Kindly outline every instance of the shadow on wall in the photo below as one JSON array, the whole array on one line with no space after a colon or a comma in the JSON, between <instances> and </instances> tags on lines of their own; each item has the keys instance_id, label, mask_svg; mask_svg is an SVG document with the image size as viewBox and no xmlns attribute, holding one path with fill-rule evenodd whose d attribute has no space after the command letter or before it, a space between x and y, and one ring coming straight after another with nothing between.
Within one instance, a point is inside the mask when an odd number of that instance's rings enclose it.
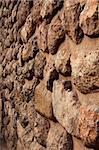
<instances>
[{"instance_id":1,"label":"shadow on wall","mask_svg":"<svg viewBox=\"0 0 99 150\"><path fill-rule=\"evenodd\" d=\"M99 134L96 140L96 145L95 150L99 150Z\"/></svg>"}]
</instances>

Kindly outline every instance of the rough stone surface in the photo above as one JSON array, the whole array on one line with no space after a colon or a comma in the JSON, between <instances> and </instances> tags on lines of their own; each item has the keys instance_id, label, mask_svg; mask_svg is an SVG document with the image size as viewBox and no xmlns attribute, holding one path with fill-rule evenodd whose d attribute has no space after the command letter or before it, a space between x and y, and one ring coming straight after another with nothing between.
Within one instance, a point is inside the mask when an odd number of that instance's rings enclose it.
<instances>
[{"instance_id":1,"label":"rough stone surface","mask_svg":"<svg viewBox=\"0 0 99 150\"><path fill-rule=\"evenodd\" d=\"M59 150L61 149L68 150L72 150L73 148L73 143L71 135L68 133L67 133L65 129L57 123L55 123L51 122L51 127L48 134L47 143L47 150L57 150L55 149Z\"/></svg>"},{"instance_id":2,"label":"rough stone surface","mask_svg":"<svg viewBox=\"0 0 99 150\"><path fill-rule=\"evenodd\" d=\"M64 40L65 34L64 29L63 29L61 20L59 15L58 15L54 17L49 27L48 32L48 47L49 51L51 54L55 54L57 51L59 46L62 42Z\"/></svg>"},{"instance_id":3,"label":"rough stone surface","mask_svg":"<svg viewBox=\"0 0 99 150\"><path fill-rule=\"evenodd\" d=\"M53 117L52 102L52 95L50 91L48 91L45 85L44 81L41 81L39 85L36 87L35 92L35 102L34 106L35 104L35 109L40 113L48 118L52 119Z\"/></svg>"},{"instance_id":4,"label":"rough stone surface","mask_svg":"<svg viewBox=\"0 0 99 150\"><path fill-rule=\"evenodd\" d=\"M42 79L43 77L43 71L46 64L46 57L42 55L44 54L41 52L37 54L35 58L34 67L34 75L38 78Z\"/></svg>"},{"instance_id":5,"label":"rough stone surface","mask_svg":"<svg viewBox=\"0 0 99 150\"><path fill-rule=\"evenodd\" d=\"M97 133L97 122L99 119L99 111L98 107L89 106L87 107L85 106L84 108L83 105L80 109L80 111L79 118L77 124L77 128L76 126L77 130L76 131L78 135L77 136L79 137L84 141L85 145L90 146L88 147L92 147L94 148L96 143Z\"/></svg>"},{"instance_id":6,"label":"rough stone surface","mask_svg":"<svg viewBox=\"0 0 99 150\"><path fill-rule=\"evenodd\" d=\"M13 150L87 150L99 150L99 1L97 0L0 0L0 149Z\"/></svg>"},{"instance_id":7,"label":"rough stone surface","mask_svg":"<svg viewBox=\"0 0 99 150\"><path fill-rule=\"evenodd\" d=\"M50 126L49 121L45 118L41 116L38 114L37 115L34 126L34 135L38 142L40 144L45 147L46 147L46 144L47 140L46 142L48 134Z\"/></svg>"},{"instance_id":8,"label":"rough stone surface","mask_svg":"<svg viewBox=\"0 0 99 150\"><path fill-rule=\"evenodd\" d=\"M63 2L66 4L64 4L64 8L62 14L61 13L62 22L64 29L67 34L73 41L74 42L77 44L79 44L82 40L84 36L83 31L80 27L79 24L79 18L81 11L81 6L79 2L75 1L72 2L71 0L70 1L66 2L68 1Z\"/></svg>"},{"instance_id":9,"label":"rough stone surface","mask_svg":"<svg viewBox=\"0 0 99 150\"><path fill-rule=\"evenodd\" d=\"M27 42L27 40L31 37L29 36L33 35L34 30L35 32L35 24L33 24L33 20L31 14L27 17L27 18L25 23L21 31L21 38L23 42Z\"/></svg>"},{"instance_id":10,"label":"rough stone surface","mask_svg":"<svg viewBox=\"0 0 99 150\"><path fill-rule=\"evenodd\" d=\"M56 117L56 118L69 133L72 133L75 127L75 121L77 118L79 113L79 109L80 103L79 103L77 95L74 93L76 92L74 92L69 89L65 90L64 84L63 86L64 81L56 81L54 82L53 91L53 99L52 103L53 107L53 112Z\"/></svg>"},{"instance_id":11,"label":"rough stone surface","mask_svg":"<svg viewBox=\"0 0 99 150\"><path fill-rule=\"evenodd\" d=\"M38 33L37 34L37 38L39 49L45 52L48 52L47 37L48 35L48 27L49 25L45 23L47 22L43 22L39 27Z\"/></svg>"},{"instance_id":12,"label":"rough stone surface","mask_svg":"<svg viewBox=\"0 0 99 150\"><path fill-rule=\"evenodd\" d=\"M58 72L61 74L65 76L70 76L71 75L71 71L70 58L70 53L67 40L65 38L65 41L61 44L55 57L55 66Z\"/></svg>"},{"instance_id":13,"label":"rough stone surface","mask_svg":"<svg viewBox=\"0 0 99 150\"><path fill-rule=\"evenodd\" d=\"M99 37L99 13L98 15L99 11L99 5L98 7L99 3L98 5L99 2L96 0L92 0L90 1L91 0L87 1L86 6L85 6L83 11L82 12L80 16L80 24L83 30L86 35L92 38L93 37Z\"/></svg>"},{"instance_id":14,"label":"rough stone surface","mask_svg":"<svg viewBox=\"0 0 99 150\"><path fill-rule=\"evenodd\" d=\"M81 92L86 94L89 93L94 92L98 90L99 90L99 51L97 50L95 51L93 53L93 51L86 54L87 53L83 54L80 54L76 60L75 59L75 63L76 64L72 65L72 72L74 83L80 91ZM80 63L77 63L78 62Z\"/></svg>"},{"instance_id":15,"label":"rough stone surface","mask_svg":"<svg viewBox=\"0 0 99 150\"><path fill-rule=\"evenodd\" d=\"M61 9L61 8L63 5L63 0L57 0L59 1L53 0L47 0L49 1L45 0L44 1L44 5L41 11L41 15L43 19L50 20L52 19L55 14L56 14L59 9Z\"/></svg>"}]
</instances>

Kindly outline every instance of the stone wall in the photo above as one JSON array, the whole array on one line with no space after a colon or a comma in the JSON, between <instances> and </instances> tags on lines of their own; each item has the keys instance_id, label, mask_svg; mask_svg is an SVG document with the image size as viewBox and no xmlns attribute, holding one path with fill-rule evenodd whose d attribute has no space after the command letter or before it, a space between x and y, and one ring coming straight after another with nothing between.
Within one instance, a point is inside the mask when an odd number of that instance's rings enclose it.
<instances>
[{"instance_id":1,"label":"stone wall","mask_svg":"<svg viewBox=\"0 0 99 150\"><path fill-rule=\"evenodd\" d=\"M3 150L4 144L7 150L89 150L99 150L99 1L97 0L0 0L0 146Z\"/></svg>"}]
</instances>

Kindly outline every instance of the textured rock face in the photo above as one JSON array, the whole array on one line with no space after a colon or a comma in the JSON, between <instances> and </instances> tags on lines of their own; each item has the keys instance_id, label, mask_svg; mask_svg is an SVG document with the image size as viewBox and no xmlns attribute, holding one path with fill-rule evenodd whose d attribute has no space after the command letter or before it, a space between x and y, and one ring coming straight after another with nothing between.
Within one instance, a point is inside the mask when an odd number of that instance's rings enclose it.
<instances>
[{"instance_id":1,"label":"textured rock face","mask_svg":"<svg viewBox=\"0 0 99 150\"><path fill-rule=\"evenodd\" d=\"M35 104L35 109L40 113L47 117L48 118L52 119L53 117L52 102L52 95L50 91L48 91L43 81L41 81L39 85L36 87L35 92L35 102L34 106Z\"/></svg>"},{"instance_id":2,"label":"textured rock face","mask_svg":"<svg viewBox=\"0 0 99 150\"><path fill-rule=\"evenodd\" d=\"M63 149L68 150L72 150L73 144L72 138L70 134L67 133L65 129L61 127L58 123L52 123L51 121L51 126L50 130L48 134L47 143L47 149L50 150Z\"/></svg>"},{"instance_id":3,"label":"textured rock face","mask_svg":"<svg viewBox=\"0 0 99 150\"><path fill-rule=\"evenodd\" d=\"M64 34L64 29L62 27L62 22L59 15L58 15L56 16L55 16L51 22L51 23L48 30L48 47L49 51L51 54L55 54L56 53L58 48L60 44L64 39L65 33Z\"/></svg>"},{"instance_id":4,"label":"textured rock face","mask_svg":"<svg viewBox=\"0 0 99 150\"><path fill-rule=\"evenodd\" d=\"M85 34L92 38L93 37L99 37L99 21L98 16L99 18L98 14L99 10L98 5L98 1L96 0L88 0L84 9L80 16L80 24Z\"/></svg>"},{"instance_id":5,"label":"textured rock face","mask_svg":"<svg viewBox=\"0 0 99 150\"><path fill-rule=\"evenodd\" d=\"M52 102L53 106L53 110L54 114L56 117L56 118L62 125L63 126L66 128L69 133L72 133L75 127L75 120L77 119L79 111L79 105L80 105L78 101L77 95L72 91L71 92L71 88L69 85L67 90L66 88L66 91L64 85L62 85L62 82L65 82L63 81L55 81L53 87L53 100ZM64 84L68 84L67 83L65 80L66 83Z\"/></svg>"},{"instance_id":6,"label":"textured rock face","mask_svg":"<svg viewBox=\"0 0 99 150\"><path fill-rule=\"evenodd\" d=\"M75 64L72 67L72 73L75 86L76 85L80 92L85 93L85 94L94 92L98 90L99 90L99 51L97 50L95 51L93 51L86 54L86 52L83 56L82 54L78 56L79 57L75 60ZM80 63L77 63L78 62Z\"/></svg>"},{"instance_id":7,"label":"textured rock face","mask_svg":"<svg viewBox=\"0 0 99 150\"><path fill-rule=\"evenodd\" d=\"M98 0L4 0L0 0L0 148L10 150L85 150L99 150L99 4Z\"/></svg>"}]
</instances>

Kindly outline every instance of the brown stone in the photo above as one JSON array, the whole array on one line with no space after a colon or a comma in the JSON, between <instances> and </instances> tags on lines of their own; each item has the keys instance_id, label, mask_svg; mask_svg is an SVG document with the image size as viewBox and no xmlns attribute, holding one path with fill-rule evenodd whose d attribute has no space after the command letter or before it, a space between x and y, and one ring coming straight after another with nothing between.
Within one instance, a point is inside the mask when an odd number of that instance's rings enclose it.
<instances>
[{"instance_id":1,"label":"brown stone","mask_svg":"<svg viewBox=\"0 0 99 150\"><path fill-rule=\"evenodd\" d=\"M53 16L57 13L57 11L61 9L63 5L63 0L57 0L59 1L51 0L44 0L43 5L41 12L41 14L42 18L47 20L51 20Z\"/></svg>"},{"instance_id":2,"label":"brown stone","mask_svg":"<svg viewBox=\"0 0 99 150\"><path fill-rule=\"evenodd\" d=\"M80 27L79 24L79 18L81 11L81 7L79 2L78 1L74 1L72 2L71 0L67 2L67 0L64 5L64 9L61 15L62 24L66 33L72 40L74 42L77 44L81 43L82 40L84 36L83 31Z\"/></svg>"},{"instance_id":3,"label":"brown stone","mask_svg":"<svg viewBox=\"0 0 99 150\"><path fill-rule=\"evenodd\" d=\"M21 34L21 38L23 42L27 42L28 40L34 32L35 30L35 24L33 23L33 19L31 13L26 19L26 21L23 27L22 26Z\"/></svg>"},{"instance_id":4,"label":"brown stone","mask_svg":"<svg viewBox=\"0 0 99 150\"><path fill-rule=\"evenodd\" d=\"M36 55L39 50L38 47L36 37L31 37L28 42L28 43L25 44L23 48L22 55L22 60L25 61L29 61L29 59L33 59Z\"/></svg>"},{"instance_id":5,"label":"brown stone","mask_svg":"<svg viewBox=\"0 0 99 150\"><path fill-rule=\"evenodd\" d=\"M98 7L98 0L0 0L0 143L1 149L5 148L8 150L79 150L88 150L90 149L99 150L99 38L99 30Z\"/></svg>"},{"instance_id":6,"label":"brown stone","mask_svg":"<svg viewBox=\"0 0 99 150\"><path fill-rule=\"evenodd\" d=\"M85 6L83 11L81 12L80 17L80 23L81 27L86 35L92 38L96 38L99 37L99 16L98 12L99 10L98 5L98 1L96 0L87 0L87 2Z\"/></svg>"},{"instance_id":7,"label":"brown stone","mask_svg":"<svg viewBox=\"0 0 99 150\"><path fill-rule=\"evenodd\" d=\"M48 118L52 119L53 117L52 102L52 95L50 91L48 91L44 82L45 81L41 81L37 87L36 86L35 93L35 108L38 112L42 114Z\"/></svg>"},{"instance_id":8,"label":"brown stone","mask_svg":"<svg viewBox=\"0 0 99 150\"><path fill-rule=\"evenodd\" d=\"M41 14L40 14L43 2L43 0L35 0L37 1L33 1L33 5L31 13L32 13L33 21L37 24L35 25L39 25L42 21L42 19Z\"/></svg>"},{"instance_id":9,"label":"brown stone","mask_svg":"<svg viewBox=\"0 0 99 150\"><path fill-rule=\"evenodd\" d=\"M56 69L55 64L55 57L52 55L50 55L48 56L46 62L47 60L46 65L44 69L44 74L45 86L46 86L48 90L52 92L53 87L53 83L55 79L56 81L59 77L59 75Z\"/></svg>"},{"instance_id":10,"label":"brown stone","mask_svg":"<svg viewBox=\"0 0 99 150\"><path fill-rule=\"evenodd\" d=\"M59 46L62 42L64 39L65 35L64 30L62 26L62 22L58 13L53 19L51 22L51 23L48 30L48 49L51 54L55 54L57 51Z\"/></svg>"},{"instance_id":11,"label":"brown stone","mask_svg":"<svg viewBox=\"0 0 99 150\"><path fill-rule=\"evenodd\" d=\"M47 119L43 117L38 114L37 113L37 117L35 121L34 128L34 135L38 143L45 147L46 147L46 142L49 130L50 126L50 125Z\"/></svg>"},{"instance_id":12,"label":"brown stone","mask_svg":"<svg viewBox=\"0 0 99 150\"><path fill-rule=\"evenodd\" d=\"M32 143L30 147L30 150L46 150L46 148L41 145L36 141L32 142Z\"/></svg>"},{"instance_id":13,"label":"brown stone","mask_svg":"<svg viewBox=\"0 0 99 150\"><path fill-rule=\"evenodd\" d=\"M70 90L71 89L65 90L62 82L65 82L63 81L54 81L53 90L53 99L52 103L53 107L53 111L54 115L58 121L69 133L73 133L73 131L75 128L75 122L78 116L79 112L80 103L77 96L75 92Z\"/></svg>"},{"instance_id":14,"label":"brown stone","mask_svg":"<svg viewBox=\"0 0 99 150\"><path fill-rule=\"evenodd\" d=\"M48 52L48 46L47 43L48 45L47 41L48 31L48 26L44 21L39 27L37 36L37 40L40 51L41 50L45 52Z\"/></svg>"},{"instance_id":15,"label":"brown stone","mask_svg":"<svg viewBox=\"0 0 99 150\"><path fill-rule=\"evenodd\" d=\"M20 75L22 73L25 79L32 80L33 79L34 71L34 60L32 59L31 61L30 59L28 63L27 61L23 67L19 67L17 70L18 75Z\"/></svg>"},{"instance_id":16,"label":"brown stone","mask_svg":"<svg viewBox=\"0 0 99 150\"><path fill-rule=\"evenodd\" d=\"M99 119L99 109L98 107L90 106L84 106L80 107L80 112L79 117L77 122L76 133L77 135L76 136L80 137L87 146L90 147L94 148L96 144L96 142L99 142L97 141L96 141L98 134L97 126L97 122Z\"/></svg>"},{"instance_id":17,"label":"brown stone","mask_svg":"<svg viewBox=\"0 0 99 150\"><path fill-rule=\"evenodd\" d=\"M18 120L17 122L17 128L18 126L17 130L18 138L19 138L21 143L24 143L22 145L27 149L31 148L30 147L30 144L33 142L34 138L34 134L30 127L28 125L27 128L24 129L19 122Z\"/></svg>"},{"instance_id":18,"label":"brown stone","mask_svg":"<svg viewBox=\"0 0 99 150\"><path fill-rule=\"evenodd\" d=\"M67 132L62 126L57 123L55 123L51 122L51 126L48 134L47 143L47 150L57 150L55 149L60 150L60 149L67 150L72 150L73 149L73 145L72 136L68 133Z\"/></svg>"},{"instance_id":19,"label":"brown stone","mask_svg":"<svg viewBox=\"0 0 99 150\"><path fill-rule=\"evenodd\" d=\"M30 9L32 5L31 4L32 1L20 1L22 2L17 5L19 5L18 8L17 12L18 10L16 18L17 19L18 27L21 27L25 22L27 16L28 16ZM23 14L24 14L24 15L23 16Z\"/></svg>"},{"instance_id":20,"label":"brown stone","mask_svg":"<svg viewBox=\"0 0 99 150\"><path fill-rule=\"evenodd\" d=\"M46 64L46 57L42 54L44 53L40 52L36 55L34 63L34 75L38 78L42 79L43 77L43 71Z\"/></svg>"},{"instance_id":21,"label":"brown stone","mask_svg":"<svg viewBox=\"0 0 99 150\"><path fill-rule=\"evenodd\" d=\"M86 94L87 93L91 93L96 91L99 90L99 62L98 64L99 58L99 51L97 50L95 51L94 51L87 53L84 54L84 53L79 54L78 58L76 59L75 64L72 65L72 70L73 68L72 72L74 83L80 91L81 92Z\"/></svg>"},{"instance_id":22,"label":"brown stone","mask_svg":"<svg viewBox=\"0 0 99 150\"><path fill-rule=\"evenodd\" d=\"M68 43L66 38L65 41L61 44L55 57L55 64L56 70L60 73L65 76L70 76L71 74L70 58L70 53Z\"/></svg>"}]
</instances>

